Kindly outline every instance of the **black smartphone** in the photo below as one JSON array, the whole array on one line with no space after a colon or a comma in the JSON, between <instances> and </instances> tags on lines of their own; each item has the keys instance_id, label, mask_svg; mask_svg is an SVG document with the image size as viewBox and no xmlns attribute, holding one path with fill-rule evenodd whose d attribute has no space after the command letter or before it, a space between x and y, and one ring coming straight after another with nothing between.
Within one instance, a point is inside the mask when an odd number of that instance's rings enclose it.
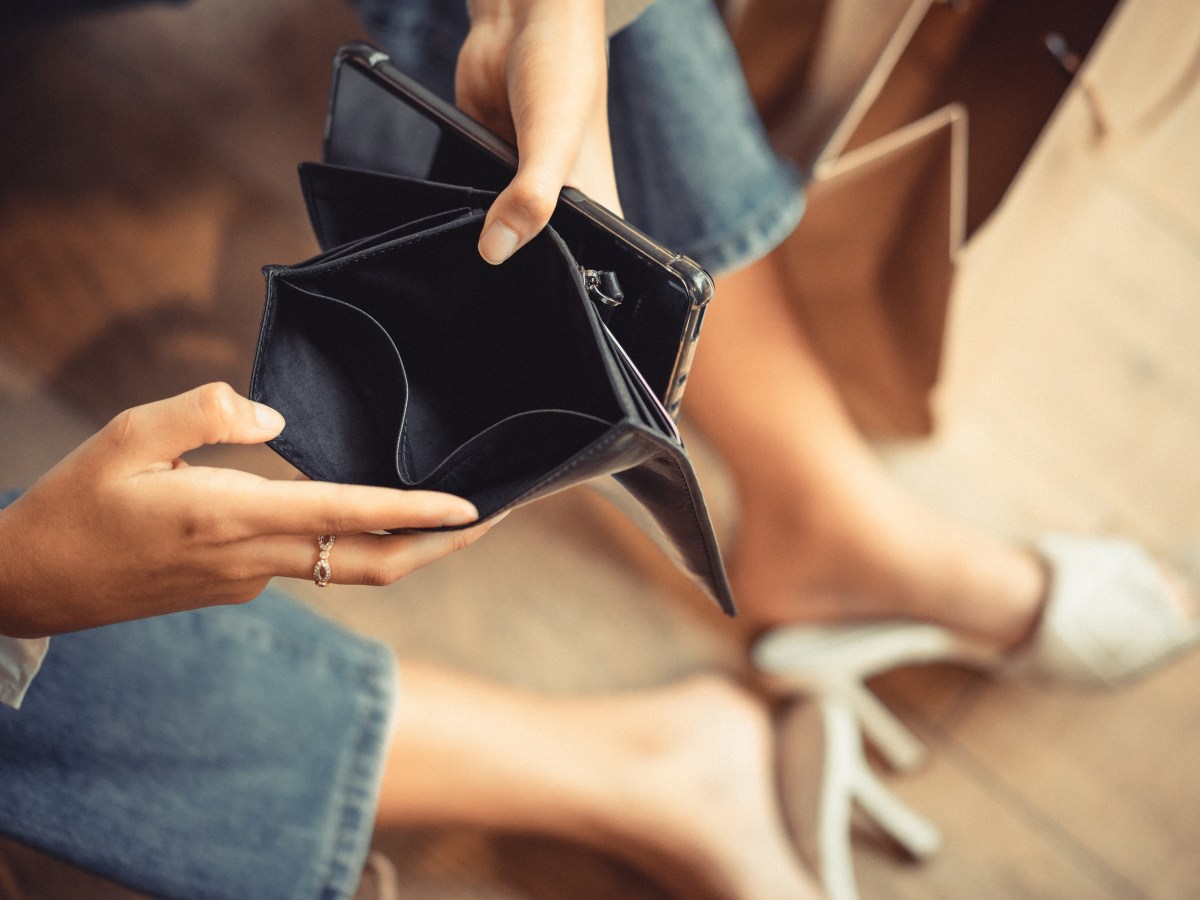
<instances>
[{"instance_id":1,"label":"black smartphone","mask_svg":"<svg viewBox=\"0 0 1200 900\"><path fill-rule=\"evenodd\" d=\"M329 164L498 192L508 185L516 169L516 148L399 70L384 51L362 41L344 45L335 55L333 83L325 130L324 159ZM551 223L588 269L615 276L609 295L619 288L619 302L605 304L604 321L672 419L677 417L705 310L713 295L713 280L698 263L666 249L579 190L564 187ZM379 91L385 91L396 101L380 103Z\"/></svg>"}]
</instances>

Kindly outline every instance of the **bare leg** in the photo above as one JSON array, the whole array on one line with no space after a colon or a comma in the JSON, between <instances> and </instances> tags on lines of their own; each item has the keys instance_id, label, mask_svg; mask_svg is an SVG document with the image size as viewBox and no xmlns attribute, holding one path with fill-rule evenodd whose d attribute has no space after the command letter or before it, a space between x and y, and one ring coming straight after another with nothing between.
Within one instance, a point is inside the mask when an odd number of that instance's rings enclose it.
<instances>
[{"instance_id":1,"label":"bare leg","mask_svg":"<svg viewBox=\"0 0 1200 900\"><path fill-rule=\"evenodd\" d=\"M721 280L689 384L687 409L730 466L740 494L742 528L731 554L731 572L738 601L753 629L803 620L824 621L901 616L937 622L969 636L1009 648L1024 639L1034 627L1046 586L1043 568L1029 552L971 532L933 513L900 490L856 430L788 308L786 291L769 257Z\"/></svg>"},{"instance_id":2,"label":"bare leg","mask_svg":"<svg viewBox=\"0 0 1200 900\"><path fill-rule=\"evenodd\" d=\"M764 709L736 688L716 678L696 678L673 687L601 697L538 697L414 663L401 666L401 703L381 795L378 821L389 825L458 824L535 832L569 839L623 857L686 895L769 900L818 897L819 893L797 860L777 809L771 729Z\"/></svg>"}]
</instances>

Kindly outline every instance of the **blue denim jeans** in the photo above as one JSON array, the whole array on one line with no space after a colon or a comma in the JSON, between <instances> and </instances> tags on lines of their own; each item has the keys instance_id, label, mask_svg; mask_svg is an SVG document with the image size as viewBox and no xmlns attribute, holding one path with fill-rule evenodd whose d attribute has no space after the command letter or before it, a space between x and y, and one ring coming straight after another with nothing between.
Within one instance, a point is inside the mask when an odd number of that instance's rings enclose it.
<instances>
[{"instance_id":1,"label":"blue denim jeans","mask_svg":"<svg viewBox=\"0 0 1200 900\"><path fill-rule=\"evenodd\" d=\"M800 174L771 150L747 89L737 57L712 0L656 0L631 26L614 36L610 45L610 117L618 187L626 218L666 247L694 258L714 274L736 269L769 252L794 229L804 208ZM465 3L440 0L352 0L374 41L391 54L396 65L448 100L453 100L456 56L470 26Z\"/></svg>"},{"instance_id":2,"label":"blue denim jeans","mask_svg":"<svg viewBox=\"0 0 1200 900\"><path fill-rule=\"evenodd\" d=\"M350 634L275 591L269 591L247 605L187 612L57 636L19 711L0 706L0 833L156 897L202 900L345 898L354 894L369 846L395 685L394 662L388 649Z\"/></svg>"}]
</instances>

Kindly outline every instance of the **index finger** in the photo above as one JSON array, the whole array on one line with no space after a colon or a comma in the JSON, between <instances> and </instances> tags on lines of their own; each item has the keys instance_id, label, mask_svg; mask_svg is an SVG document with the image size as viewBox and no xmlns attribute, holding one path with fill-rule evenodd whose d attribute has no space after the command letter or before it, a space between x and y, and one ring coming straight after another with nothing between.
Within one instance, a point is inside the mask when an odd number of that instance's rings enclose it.
<instances>
[{"instance_id":1,"label":"index finger","mask_svg":"<svg viewBox=\"0 0 1200 900\"><path fill-rule=\"evenodd\" d=\"M340 534L412 528L448 527L466 525L478 519L478 512L469 501L453 495L439 492L317 482L262 480L257 485L241 487L238 496L230 498L226 513L235 518L252 534L280 534L309 535L321 533Z\"/></svg>"}]
</instances>

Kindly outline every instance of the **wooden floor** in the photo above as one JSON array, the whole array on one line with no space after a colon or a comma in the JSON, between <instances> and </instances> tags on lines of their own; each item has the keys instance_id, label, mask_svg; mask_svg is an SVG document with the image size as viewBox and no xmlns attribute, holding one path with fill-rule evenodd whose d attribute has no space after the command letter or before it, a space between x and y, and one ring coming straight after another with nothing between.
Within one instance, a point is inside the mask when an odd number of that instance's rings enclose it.
<instances>
[{"instance_id":1,"label":"wooden floor","mask_svg":"<svg viewBox=\"0 0 1200 900\"><path fill-rule=\"evenodd\" d=\"M7 40L0 66L0 110L6 123L0 180L0 484L27 484L119 408L217 377L245 388L262 297L261 264L300 260L313 249L293 173L294 163L318 155L327 60L358 27L336 0L200 0L183 9L140 9ZM1117 35L1090 63L1111 127L1096 141L1082 97L1071 97L997 216L962 251L933 438L879 446L898 478L932 503L991 532L1025 538L1051 528L1129 535L1200 574L1200 91L1195 78L1200 22L1187 3L1127 3L1112 26ZM948 667L915 668L882 678L876 688L930 744L929 765L890 784L941 826L945 846L933 860L915 865L864 832L856 838L857 866L864 898L1192 898L1200 896L1199 654L1118 693L1099 695L995 681ZM388 640L401 652L545 691L595 691L665 682L697 669L742 670L743 652L719 616L672 577L595 493L577 490L522 510L473 548L388 590L295 590L335 618ZM407 898L662 898L664 893L641 875L600 856L547 840L456 831L379 835L379 844L402 866ZM79 885L81 876L10 845L4 850L32 897L128 896L121 890ZM733 503L722 470L697 437L693 439L721 523L730 523ZM215 462L286 475L269 450L203 453Z\"/></svg>"}]
</instances>

